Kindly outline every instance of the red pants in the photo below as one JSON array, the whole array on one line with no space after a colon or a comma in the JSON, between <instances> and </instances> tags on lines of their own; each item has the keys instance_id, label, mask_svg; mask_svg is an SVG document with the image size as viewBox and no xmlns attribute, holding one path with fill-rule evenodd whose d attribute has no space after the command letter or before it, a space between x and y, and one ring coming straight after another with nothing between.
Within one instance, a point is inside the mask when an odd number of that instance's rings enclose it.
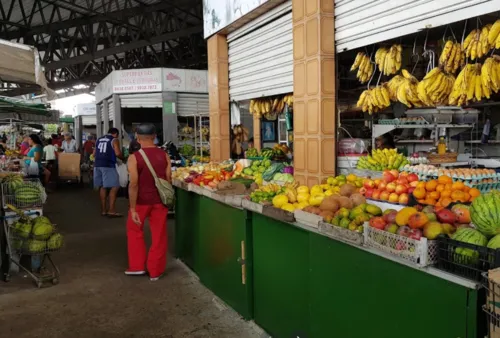
<instances>
[{"instance_id":1,"label":"red pants","mask_svg":"<svg viewBox=\"0 0 500 338\"><path fill-rule=\"evenodd\" d=\"M129 262L129 271L144 271L146 266L149 273L150 277L158 277L165 271L167 250L167 225L168 209L162 204L157 204L153 205L137 205L136 209L141 221L141 226L134 223L129 212L127 223L128 254ZM149 219L152 241L150 249L146 260L146 246L144 240L144 225L147 218Z\"/></svg>"}]
</instances>

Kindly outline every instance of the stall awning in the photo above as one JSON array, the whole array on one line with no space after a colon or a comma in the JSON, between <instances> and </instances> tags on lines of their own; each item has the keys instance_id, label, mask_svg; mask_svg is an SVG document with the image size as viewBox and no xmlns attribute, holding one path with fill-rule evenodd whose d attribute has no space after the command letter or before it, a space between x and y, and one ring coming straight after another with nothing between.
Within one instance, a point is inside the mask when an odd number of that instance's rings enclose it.
<instances>
[{"instance_id":1,"label":"stall awning","mask_svg":"<svg viewBox=\"0 0 500 338\"><path fill-rule=\"evenodd\" d=\"M20 100L4 97L0 97L0 118L5 119L17 119L25 122L48 123L59 123L59 111L50 109L50 105L43 104L39 103L35 104Z\"/></svg>"}]
</instances>

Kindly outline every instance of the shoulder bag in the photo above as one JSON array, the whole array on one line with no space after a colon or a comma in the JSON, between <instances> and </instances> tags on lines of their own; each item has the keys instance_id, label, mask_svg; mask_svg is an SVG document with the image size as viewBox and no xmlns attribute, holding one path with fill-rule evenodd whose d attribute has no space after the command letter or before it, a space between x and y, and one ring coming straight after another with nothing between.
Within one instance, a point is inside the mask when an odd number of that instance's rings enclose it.
<instances>
[{"instance_id":1,"label":"shoulder bag","mask_svg":"<svg viewBox=\"0 0 500 338\"><path fill-rule=\"evenodd\" d=\"M171 208L175 205L175 192L171 184L166 180L158 177L148 158L143 149L140 149L138 152L141 154L150 172L154 179L156 187L160 196L162 203L168 207Z\"/></svg>"}]
</instances>

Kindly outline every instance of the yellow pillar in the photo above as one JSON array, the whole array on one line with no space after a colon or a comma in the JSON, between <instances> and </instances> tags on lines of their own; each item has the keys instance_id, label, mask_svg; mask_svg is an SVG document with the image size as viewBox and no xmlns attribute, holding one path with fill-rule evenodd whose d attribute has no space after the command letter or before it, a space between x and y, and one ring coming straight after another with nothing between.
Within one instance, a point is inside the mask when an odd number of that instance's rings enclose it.
<instances>
[{"instance_id":1,"label":"yellow pillar","mask_svg":"<svg viewBox=\"0 0 500 338\"><path fill-rule=\"evenodd\" d=\"M336 128L335 93L336 87L334 29L334 0L292 0L293 10L294 102L294 165L295 177L299 182L310 186L319 183L327 177L335 174L336 164Z\"/></svg>"},{"instance_id":2,"label":"yellow pillar","mask_svg":"<svg viewBox=\"0 0 500 338\"><path fill-rule=\"evenodd\" d=\"M261 149L261 118L256 116L257 115L253 115L253 132L254 142L254 146L260 153Z\"/></svg>"},{"instance_id":3,"label":"yellow pillar","mask_svg":"<svg viewBox=\"0 0 500 338\"><path fill-rule=\"evenodd\" d=\"M208 77L209 99L210 129L210 155L211 161L222 161L230 158L230 118L229 95L228 53L228 48L226 36L220 35L214 35L208 39L207 45L208 53Z\"/></svg>"}]
</instances>

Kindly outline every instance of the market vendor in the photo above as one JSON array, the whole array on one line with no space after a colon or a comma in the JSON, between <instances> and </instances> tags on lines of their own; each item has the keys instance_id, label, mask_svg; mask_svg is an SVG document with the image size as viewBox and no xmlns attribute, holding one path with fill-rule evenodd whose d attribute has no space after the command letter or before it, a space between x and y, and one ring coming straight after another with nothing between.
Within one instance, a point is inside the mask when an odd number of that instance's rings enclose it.
<instances>
[{"instance_id":1,"label":"market vendor","mask_svg":"<svg viewBox=\"0 0 500 338\"><path fill-rule=\"evenodd\" d=\"M25 157L30 149L30 137L28 136L24 136L22 142L20 146L20 152L22 156L23 154Z\"/></svg>"},{"instance_id":2,"label":"market vendor","mask_svg":"<svg viewBox=\"0 0 500 338\"><path fill-rule=\"evenodd\" d=\"M395 144L394 139L392 135L388 133L385 134L377 138L375 142L376 148L377 149L393 149L396 147Z\"/></svg>"},{"instance_id":3,"label":"market vendor","mask_svg":"<svg viewBox=\"0 0 500 338\"><path fill-rule=\"evenodd\" d=\"M67 132L65 133L64 134L64 140L61 147L64 152L67 153L78 153L78 148L76 140L72 138L71 133Z\"/></svg>"}]
</instances>

